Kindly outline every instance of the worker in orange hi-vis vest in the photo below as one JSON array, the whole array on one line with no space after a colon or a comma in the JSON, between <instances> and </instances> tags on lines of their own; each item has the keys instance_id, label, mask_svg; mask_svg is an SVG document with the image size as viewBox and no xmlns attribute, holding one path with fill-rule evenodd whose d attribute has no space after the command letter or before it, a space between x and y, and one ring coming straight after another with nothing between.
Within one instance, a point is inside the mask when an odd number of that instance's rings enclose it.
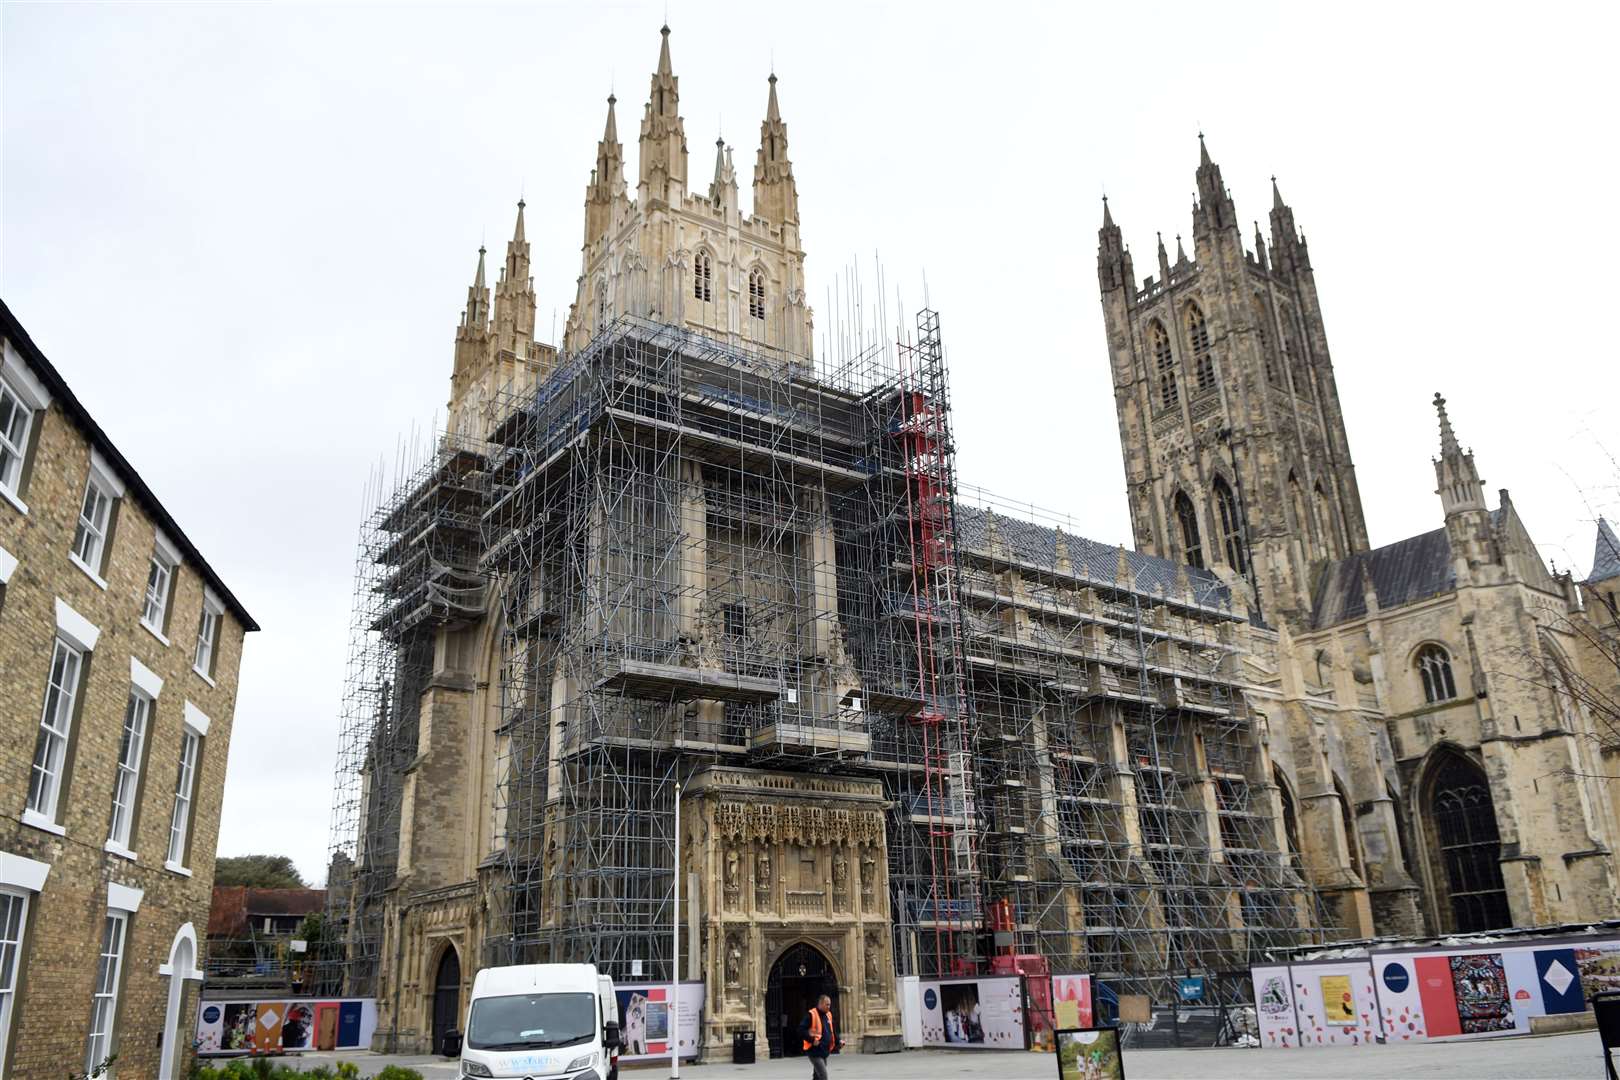
<instances>
[{"instance_id":1,"label":"worker in orange hi-vis vest","mask_svg":"<svg viewBox=\"0 0 1620 1080\"><path fill-rule=\"evenodd\" d=\"M831 1009L831 998L823 993L819 998L815 1009L810 1010L800 1029L803 1051L810 1061L812 1069L812 1080L827 1080L827 1056L841 1049L845 1043L836 1036Z\"/></svg>"}]
</instances>

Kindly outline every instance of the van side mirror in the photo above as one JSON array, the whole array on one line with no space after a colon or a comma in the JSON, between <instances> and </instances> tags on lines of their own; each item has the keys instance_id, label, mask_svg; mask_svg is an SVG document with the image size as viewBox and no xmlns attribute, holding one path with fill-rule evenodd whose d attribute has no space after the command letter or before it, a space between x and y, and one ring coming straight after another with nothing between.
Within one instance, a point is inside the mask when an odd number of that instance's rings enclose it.
<instances>
[{"instance_id":1,"label":"van side mirror","mask_svg":"<svg viewBox=\"0 0 1620 1080\"><path fill-rule=\"evenodd\" d=\"M622 1044L619 1024L615 1022L610 1022L604 1025L603 1044L606 1049L611 1050L620 1048Z\"/></svg>"}]
</instances>

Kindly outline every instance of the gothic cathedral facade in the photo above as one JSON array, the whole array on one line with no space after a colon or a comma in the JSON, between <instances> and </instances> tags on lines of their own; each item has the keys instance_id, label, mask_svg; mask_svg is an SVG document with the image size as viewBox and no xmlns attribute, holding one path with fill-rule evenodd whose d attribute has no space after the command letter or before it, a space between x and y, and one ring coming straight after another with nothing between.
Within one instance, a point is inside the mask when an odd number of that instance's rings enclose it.
<instances>
[{"instance_id":1,"label":"gothic cathedral facade","mask_svg":"<svg viewBox=\"0 0 1620 1080\"><path fill-rule=\"evenodd\" d=\"M1463 451L1438 393L1437 529L1374 549L1370 544L1308 247L1274 181L1269 244L1258 228L1248 250L1232 198L1201 136L1191 258L1177 236L1173 262L1159 240L1156 275L1137 281L1130 253L1106 203L1099 237L1098 272L1135 544L1142 550L1215 571L1249 604L1249 691L1270 721L1275 778L1296 847L1337 937L1439 934L1586 921L1615 915L1617 798L1614 716L1601 706L1614 683L1614 622L1600 598L1620 567L1604 561L1605 523L1593 575L1584 583L1548 571L1504 487L1491 510L1471 453Z\"/></svg>"}]
</instances>

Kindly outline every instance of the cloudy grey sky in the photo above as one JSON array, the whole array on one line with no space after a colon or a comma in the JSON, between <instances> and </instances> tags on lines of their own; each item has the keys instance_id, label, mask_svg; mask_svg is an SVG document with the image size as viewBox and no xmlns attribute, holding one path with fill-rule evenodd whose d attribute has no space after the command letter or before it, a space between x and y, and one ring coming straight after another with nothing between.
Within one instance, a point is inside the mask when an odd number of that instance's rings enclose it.
<instances>
[{"instance_id":1,"label":"cloudy grey sky","mask_svg":"<svg viewBox=\"0 0 1620 1080\"><path fill-rule=\"evenodd\" d=\"M1596 514L1620 512L1614 406L1620 386L1610 307L1617 282L1612 66L1615 5L927 4L672 4L668 12L696 185L706 185L717 130L734 144L746 191L773 55L799 188L813 299L851 262L881 260L914 307L925 275L952 358L962 478L1070 514L1081 532L1108 542L1130 539L1094 266L1103 191L1144 274L1152 271L1154 231L1189 232L1200 126L1244 216L1264 219L1274 172L1309 240L1374 544L1438 526L1431 394L1441 388L1491 490L1507 485L1549 560L1586 570ZM500 252L524 193L543 328L565 319L579 265L583 193L612 87L630 155L665 8L659 3L504 6L5 5L3 40L0 293L265 629L247 642L219 850L288 852L311 878L322 877L362 485L413 424L424 431L447 397L452 336L481 238Z\"/></svg>"}]
</instances>

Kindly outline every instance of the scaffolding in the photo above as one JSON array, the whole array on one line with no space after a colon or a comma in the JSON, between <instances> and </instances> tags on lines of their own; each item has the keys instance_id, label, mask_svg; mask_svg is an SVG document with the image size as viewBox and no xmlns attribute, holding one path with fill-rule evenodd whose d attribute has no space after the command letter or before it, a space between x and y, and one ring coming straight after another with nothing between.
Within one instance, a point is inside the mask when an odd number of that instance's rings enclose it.
<instances>
[{"instance_id":1,"label":"scaffolding","mask_svg":"<svg viewBox=\"0 0 1620 1080\"><path fill-rule=\"evenodd\" d=\"M485 500L483 458L474 442L445 435L421 465L407 471L391 490L374 484L372 508L361 526L335 774L327 889L327 934L311 964L319 980L342 983L353 996L376 994L384 932L385 900L399 870L405 778L416 758L422 700L432 670L436 634L442 629L468 625L483 617L488 583L477 569L479 513Z\"/></svg>"},{"instance_id":2,"label":"scaffolding","mask_svg":"<svg viewBox=\"0 0 1620 1080\"><path fill-rule=\"evenodd\" d=\"M1248 1001L1248 963L1309 936L1315 912L1309 890L1292 865L1275 823L1274 786L1262 748L1262 722L1245 697L1241 663L1247 642L1228 589L1214 574L1076 537L1063 520L1030 507L1009 508L985 492L959 492L963 611L984 840L984 892L1010 910L999 951L1010 956L1040 956L1052 971L1087 971L1113 996L1138 993L1161 1005L1173 1004L1182 976L1205 977L1204 1005L1229 1005Z\"/></svg>"},{"instance_id":3,"label":"scaffolding","mask_svg":"<svg viewBox=\"0 0 1620 1080\"><path fill-rule=\"evenodd\" d=\"M495 628L492 853L478 868L486 908L480 963L592 962L614 977L671 978L675 786L712 763L879 778L885 788L894 957L901 972L929 977L983 971L1000 957L1043 956L1052 971L1089 971L1113 991L1173 1002L1175 978L1204 973L1222 1002L1247 996L1234 973L1267 948L1298 943L1313 913L1279 835L1259 723L1242 692L1243 619L1213 575L1081 539L957 485L947 369L937 313L925 309L901 342L829 349L815 362L637 317L620 316L539 383L493 394L486 438L448 440L380 502L363 529L333 819L332 908L348 994L376 987L390 893L400 867L403 775L416 759L419 715L441 633L481 623Z\"/></svg>"}]
</instances>

